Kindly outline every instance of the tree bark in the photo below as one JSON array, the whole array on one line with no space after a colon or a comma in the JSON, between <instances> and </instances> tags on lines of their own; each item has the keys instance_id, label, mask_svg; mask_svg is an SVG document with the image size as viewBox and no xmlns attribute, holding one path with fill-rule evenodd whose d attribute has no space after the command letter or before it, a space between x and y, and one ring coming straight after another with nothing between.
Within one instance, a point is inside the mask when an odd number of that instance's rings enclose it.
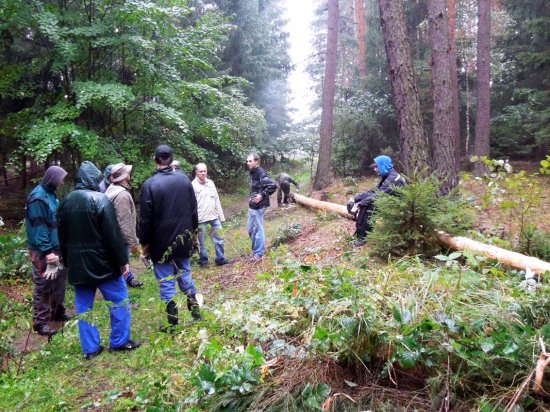
<instances>
[{"instance_id":1,"label":"tree bark","mask_svg":"<svg viewBox=\"0 0 550 412\"><path fill-rule=\"evenodd\" d=\"M494 259L507 266L522 270L529 268L534 272L538 274L543 274L550 271L550 263L528 256L491 245L484 244L465 237L458 237L452 236L444 232L437 232L437 238L438 242L441 246L457 250L465 250ZM311 208L334 213L347 218L352 219L345 206L328 202L321 201L301 195L295 193L291 193L292 198L299 204Z\"/></svg>"},{"instance_id":2,"label":"tree bark","mask_svg":"<svg viewBox=\"0 0 550 412\"><path fill-rule=\"evenodd\" d=\"M366 80L366 24L365 13L364 0L355 0L355 10L357 25L357 32L356 30L358 47L357 63L359 78L362 89L364 89Z\"/></svg>"},{"instance_id":3,"label":"tree bark","mask_svg":"<svg viewBox=\"0 0 550 412\"><path fill-rule=\"evenodd\" d=\"M432 139L434 150L434 157L435 171L441 183L440 193L446 196L458 183L458 174L455 145L456 141L452 112L452 90L450 60L450 49L448 37L448 27L445 6L445 0L429 0L428 5L429 34L431 50L431 68L433 103L433 130Z\"/></svg>"},{"instance_id":4,"label":"tree bark","mask_svg":"<svg viewBox=\"0 0 550 412\"><path fill-rule=\"evenodd\" d=\"M331 162L333 119L337 57L338 25L338 0L329 0L328 4L327 45L324 80L322 102L322 109L320 129L319 155L314 184L314 188L318 190L325 188L331 183Z\"/></svg>"},{"instance_id":5,"label":"tree bark","mask_svg":"<svg viewBox=\"0 0 550 412\"><path fill-rule=\"evenodd\" d=\"M477 45L477 73L476 90L477 94L476 103L476 121L474 151L477 156L490 156L490 64L491 0L478 0L478 22ZM484 171L484 165L480 162L476 162L474 172L477 175L481 175Z\"/></svg>"},{"instance_id":6,"label":"tree bark","mask_svg":"<svg viewBox=\"0 0 550 412\"><path fill-rule=\"evenodd\" d=\"M447 0L447 9L449 18L448 25L448 35L450 50L449 62L450 62L451 89L452 97L452 118L455 143L454 147L455 153L455 157L457 164L457 170L460 170L461 158L462 157L461 148L460 119L459 96L458 80L457 57L458 57L456 39L456 13L455 0Z\"/></svg>"},{"instance_id":7,"label":"tree bark","mask_svg":"<svg viewBox=\"0 0 550 412\"><path fill-rule=\"evenodd\" d=\"M410 47L407 37L403 5L403 1L389 0L379 0L380 15L385 47L388 63L389 75L392 87L397 115L398 132L401 149L400 158L406 174L412 175L415 169L420 170L429 170L430 152L421 114L419 97L411 55Z\"/></svg>"}]
</instances>

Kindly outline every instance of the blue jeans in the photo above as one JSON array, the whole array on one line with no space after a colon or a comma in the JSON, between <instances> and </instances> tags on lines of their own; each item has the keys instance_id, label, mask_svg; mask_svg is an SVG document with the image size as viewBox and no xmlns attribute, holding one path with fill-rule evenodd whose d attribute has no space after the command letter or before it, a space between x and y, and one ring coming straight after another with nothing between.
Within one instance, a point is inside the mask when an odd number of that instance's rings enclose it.
<instances>
[{"instance_id":1,"label":"blue jeans","mask_svg":"<svg viewBox=\"0 0 550 412\"><path fill-rule=\"evenodd\" d=\"M226 259L224 255L224 240L220 233L222 227L221 223L219 219L215 219L213 220L204 222L199 224L198 238L200 247L199 254L199 259L201 263L208 263L208 255L206 247L206 230L208 225L210 225L209 235L215 246L216 259L215 260L216 263L223 263Z\"/></svg>"},{"instance_id":2,"label":"blue jeans","mask_svg":"<svg viewBox=\"0 0 550 412\"><path fill-rule=\"evenodd\" d=\"M130 340L130 328L131 316L128 298L128 293L125 282L122 276L118 276L116 279L104 282L96 286L74 285L76 312L79 318L78 323L79 332L82 349L85 354L90 354L97 351L100 346L100 338L99 331L93 323L93 310L96 291L99 288L105 300L110 303L109 307L111 324L110 343L110 348L115 348L123 346Z\"/></svg>"},{"instance_id":3,"label":"blue jeans","mask_svg":"<svg viewBox=\"0 0 550 412\"><path fill-rule=\"evenodd\" d=\"M180 289L186 296L195 295L196 293L194 282L191 276L191 268L190 257L185 259L175 259L168 263L154 263L154 269L155 277L159 283L160 297L163 301L168 302L177 294L176 285L176 279Z\"/></svg>"},{"instance_id":4,"label":"blue jeans","mask_svg":"<svg viewBox=\"0 0 550 412\"><path fill-rule=\"evenodd\" d=\"M264 215L266 208L262 208L260 209L249 209L247 218L248 226L248 232L251 239L253 255L258 256L264 256L265 252L265 236L263 224L264 220Z\"/></svg>"}]
</instances>

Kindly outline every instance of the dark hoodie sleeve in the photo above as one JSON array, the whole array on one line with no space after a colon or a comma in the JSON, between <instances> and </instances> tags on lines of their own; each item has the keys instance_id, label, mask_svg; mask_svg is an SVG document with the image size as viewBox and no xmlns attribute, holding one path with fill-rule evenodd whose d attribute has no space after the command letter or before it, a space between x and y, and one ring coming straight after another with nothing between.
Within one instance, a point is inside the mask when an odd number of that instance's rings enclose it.
<instances>
[{"instance_id":1,"label":"dark hoodie sleeve","mask_svg":"<svg viewBox=\"0 0 550 412\"><path fill-rule=\"evenodd\" d=\"M262 194L263 198L267 198L276 191L277 188L273 180L264 172L262 176L261 175L261 180Z\"/></svg>"},{"instance_id":2,"label":"dark hoodie sleeve","mask_svg":"<svg viewBox=\"0 0 550 412\"><path fill-rule=\"evenodd\" d=\"M50 231L47 226L48 214L48 204L43 199L36 199L27 204L27 235L37 249L46 254L51 253L53 246L50 237Z\"/></svg>"},{"instance_id":3,"label":"dark hoodie sleeve","mask_svg":"<svg viewBox=\"0 0 550 412\"><path fill-rule=\"evenodd\" d=\"M376 197L376 190L374 189L370 189L369 191L356 195L354 199L355 203L360 203L361 206L367 206L371 203L373 202Z\"/></svg>"},{"instance_id":4,"label":"dark hoodie sleeve","mask_svg":"<svg viewBox=\"0 0 550 412\"><path fill-rule=\"evenodd\" d=\"M381 183L379 187L379 190L384 193L391 195L393 194L396 187L400 187L404 186L404 179L394 170L396 169L391 169L387 176Z\"/></svg>"},{"instance_id":5,"label":"dark hoodie sleeve","mask_svg":"<svg viewBox=\"0 0 550 412\"><path fill-rule=\"evenodd\" d=\"M150 191L150 184L146 181L143 185L141 190L140 203L140 212L139 235L139 240L140 244L145 245L149 245L151 237L151 228L153 208L152 197Z\"/></svg>"}]
</instances>

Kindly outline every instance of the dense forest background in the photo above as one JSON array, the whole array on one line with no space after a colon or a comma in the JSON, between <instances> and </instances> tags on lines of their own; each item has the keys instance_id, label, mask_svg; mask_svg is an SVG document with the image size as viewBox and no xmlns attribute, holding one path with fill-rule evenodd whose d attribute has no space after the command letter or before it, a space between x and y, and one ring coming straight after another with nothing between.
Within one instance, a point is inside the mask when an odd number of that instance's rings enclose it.
<instances>
[{"instance_id":1,"label":"dense forest background","mask_svg":"<svg viewBox=\"0 0 550 412\"><path fill-rule=\"evenodd\" d=\"M314 24L315 36L307 68L316 85L317 101L308 120L293 125L288 106L291 94L286 80L292 68L282 0L262 0L114 1L110 0L42 1L3 0L0 12L0 166L5 180L10 172L19 176L25 186L27 172L56 161L73 170L85 158L102 166L121 161L134 165L136 181L141 182L153 168L149 157L158 143L169 143L186 170L199 161L207 161L214 177L227 182L242 172L245 153L255 149L271 162L299 155L312 160L317 156L325 71L328 1L319 1ZM447 0L448 23L457 48L449 50L457 79L457 161L464 167L471 155L541 160L550 149L550 14L548 1L495 0L491 2L490 59L490 153L476 153L475 145L477 85L478 1ZM374 156L380 153L395 154L400 152L399 130L380 20L381 0L342 0L338 1L336 73L332 131L331 171L341 175L365 174ZM438 135L434 129L434 97L432 84L434 39L429 28L429 1L403 2L407 38L410 48L428 149L437 159Z\"/></svg>"}]
</instances>

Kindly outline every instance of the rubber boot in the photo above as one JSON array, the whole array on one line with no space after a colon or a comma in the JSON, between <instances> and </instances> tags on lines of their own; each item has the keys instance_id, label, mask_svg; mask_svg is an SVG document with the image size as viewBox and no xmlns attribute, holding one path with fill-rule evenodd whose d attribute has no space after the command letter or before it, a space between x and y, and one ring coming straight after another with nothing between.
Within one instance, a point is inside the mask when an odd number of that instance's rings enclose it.
<instances>
[{"instance_id":1,"label":"rubber boot","mask_svg":"<svg viewBox=\"0 0 550 412\"><path fill-rule=\"evenodd\" d=\"M197 301L196 297L193 293L193 295L189 295L187 298L187 305L188 309L191 313L191 315L194 321L200 321L204 319L200 313L199 305Z\"/></svg>"},{"instance_id":2,"label":"rubber boot","mask_svg":"<svg viewBox=\"0 0 550 412\"><path fill-rule=\"evenodd\" d=\"M167 303L166 308L168 324L168 326L162 326L161 329L162 332L172 332L174 329L178 324L179 319L178 318L178 309L175 301L172 300Z\"/></svg>"}]
</instances>

